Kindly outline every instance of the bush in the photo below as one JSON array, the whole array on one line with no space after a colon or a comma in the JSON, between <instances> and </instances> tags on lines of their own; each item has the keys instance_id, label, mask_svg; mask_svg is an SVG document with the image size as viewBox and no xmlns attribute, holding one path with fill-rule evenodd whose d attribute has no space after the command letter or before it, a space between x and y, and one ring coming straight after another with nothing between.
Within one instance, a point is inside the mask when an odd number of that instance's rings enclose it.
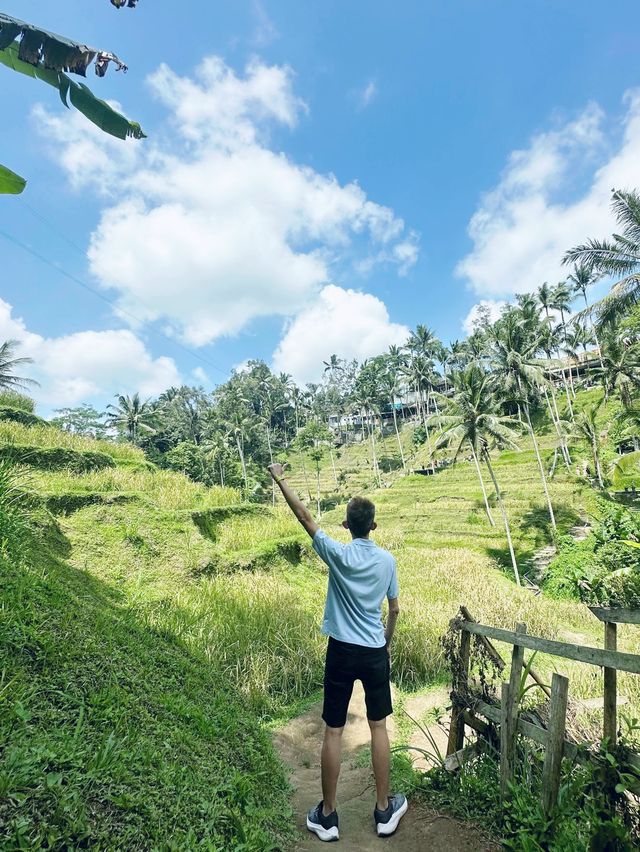
<instances>
[{"instance_id":1,"label":"bush","mask_svg":"<svg viewBox=\"0 0 640 852\"><path fill-rule=\"evenodd\" d=\"M583 541L577 541L568 536L561 538L558 547L558 553L549 565L547 574L543 583L544 591L553 597L563 599L581 599L586 588L591 586L598 579L602 572L601 564L595 553L596 540L595 536L591 535Z\"/></svg>"},{"instance_id":2,"label":"bush","mask_svg":"<svg viewBox=\"0 0 640 852\"><path fill-rule=\"evenodd\" d=\"M634 608L640 607L640 549L632 545L640 540L640 519L623 506L601 503L601 519L590 536L580 543L567 536L560 540L557 557L550 563L544 586L545 591L554 597L579 599L589 604Z\"/></svg>"},{"instance_id":3,"label":"bush","mask_svg":"<svg viewBox=\"0 0 640 852\"><path fill-rule=\"evenodd\" d=\"M426 428L422 425L418 425L415 429L412 436L412 443L414 447L418 447L426 443L427 437Z\"/></svg>"},{"instance_id":4,"label":"bush","mask_svg":"<svg viewBox=\"0 0 640 852\"><path fill-rule=\"evenodd\" d=\"M14 391L8 390L0 390L0 407L7 407L15 409L19 409L28 413L35 413L35 402L29 397Z\"/></svg>"},{"instance_id":5,"label":"bush","mask_svg":"<svg viewBox=\"0 0 640 852\"><path fill-rule=\"evenodd\" d=\"M67 469L77 473L102 469L108 467L115 467L115 461L111 456L101 452L79 451L61 447L42 447L13 444L0 445L0 459L15 464L22 464L46 470L54 470Z\"/></svg>"},{"instance_id":6,"label":"bush","mask_svg":"<svg viewBox=\"0 0 640 852\"><path fill-rule=\"evenodd\" d=\"M423 774L418 784L417 795L425 797L430 808L440 807L460 818L476 821L485 828L501 836L503 848L525 852L575 852L579 850L609 850L613 852L630 852L638 847L637 827L631 814L633 810L617 790L613 796L615 807L611 808L608 789L610 783L623 778L628 767L621 753L593 752L588 762L572 765L565 760L557 805L550 817L543 812L541 804L541 756L536 747L524 746L519 743L515 782L504 805L499 799L500 779L499 763L491 753L483 754L457 774L449 773L438 767Z\"/></svg>"},{"instance_id":7,"label":"bush","mask_svg":"<svg viewBox=\"0 0 640 852\"><path fill-rule=\"evenodd\" d=\"M34 414L23 409L2 405L0 408L0 420L6 420L23 424L24 426L47 425L46 421Z\"/></svg>"}]
</instances>

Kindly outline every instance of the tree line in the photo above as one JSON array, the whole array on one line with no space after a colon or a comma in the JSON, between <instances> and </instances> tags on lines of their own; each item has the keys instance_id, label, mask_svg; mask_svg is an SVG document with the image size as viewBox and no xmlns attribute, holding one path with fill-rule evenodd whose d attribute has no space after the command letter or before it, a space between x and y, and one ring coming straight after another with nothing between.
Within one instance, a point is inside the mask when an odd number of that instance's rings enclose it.
<instances>
[{"instance_id":1,"label":"tree line","mask_svg":"<svg viewBox=\"0 0 640 852\"><path fill-rule=\"evenodd\" d=\"M399 466L407 469L407 444L400 439L403 423L409 416L414 424L413 440L434 456L442 452L455 459L463 455L473 462L482 488L488 521L494 524L482 471L485 467L502 514L516 578L518 571L500 488L490 460L493 450L517 446L519 437L526 434L533 447L551 528L557 525L547 483L548 473L533 425L540 416L547 417L557 441L553 464L572 465L571 444L580 438L591 450L594 478L601 488L606 484L597 404L574 410L578 364L582 381L602 384L604 401L615 396L623 406L617 433L639 447L640 411L636 398L640 379L640 196L637 192L614 192L612 205L622 233L609 240L592 240L567 252L568 278L554 285L543 282L535 293L518 294L495 321L480 307L471 335L444 345L427 325L417 325L404 346L396 346L359 364L330 354L322 366L322 381L299 386L288 373L274 374L262 360L250 361L211 392L194 386L171 387L154 400L122 394L102 413L88 405L58 410L52 422L69 432L130 441L142 448L154 463L184 472L198 482L242 487L247 495L260 493L265 483L264 466L284 451L299 453L310 500L311 490L306 462L312 461L316 476L316 500L320 509L320 465L328 454L338 488L334 451L354 439L368 442L375 483L382 484L378 444L383 426L395 434ZM15 343L9 340L0 350L0 385L16 385L15 368L26 362L15 358ZM588 291L602 276L618 276L607 297L591 305Z\"/></svg>"}]
</instances>

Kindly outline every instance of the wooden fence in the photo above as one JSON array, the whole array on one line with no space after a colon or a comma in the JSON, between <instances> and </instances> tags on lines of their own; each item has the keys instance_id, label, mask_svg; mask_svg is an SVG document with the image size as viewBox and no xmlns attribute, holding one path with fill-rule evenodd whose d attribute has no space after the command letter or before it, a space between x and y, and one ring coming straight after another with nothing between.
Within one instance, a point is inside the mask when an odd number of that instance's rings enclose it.
<instances>
[{"instance_id":1,"label":"wooden fence","mask_svg":"<svg viewBox=\"0 0 640 852\"><path fill-rule=\"evenodd\" d=\"M550 812L556 803L560 784L560 771L563 757L575 758L578 754L577 745L566 738L566 720L569 681L567 677L554 672L550 689L530 665L525 663L525 649L568 659L604 668L603 693L604 697L603 736L613 747L617 738L617 670L640 675L640 655L617 651L617 623L640 624L640 611L616 609L591 608L592 613L604 624L604 649L545 639L527 634L526 624L518 623L514 631L483 625L473 619L466 607L460 607L460 616L451 622L452 628L461 631L459 659L453 673L452 710L447 752L451 766L459 765L466 753L464 746L465 726L470 727L483 737L487 736L489 726L478 715L499 727L501 795L506 796L513 777L517 737L519 733L543 746L545 750L542 781L542 802L545 812ZM510 679L502 683L499 707L469 696L470 649L472 636L476 636L500 673L506 668L505 662L492 644L491 639L512 645ZM520 689L524 670L549 698L549 714L547 728L522 718L520 712ZM629 764L640 771L640 756L631 754Z\"/></svg>"}]
</instances>

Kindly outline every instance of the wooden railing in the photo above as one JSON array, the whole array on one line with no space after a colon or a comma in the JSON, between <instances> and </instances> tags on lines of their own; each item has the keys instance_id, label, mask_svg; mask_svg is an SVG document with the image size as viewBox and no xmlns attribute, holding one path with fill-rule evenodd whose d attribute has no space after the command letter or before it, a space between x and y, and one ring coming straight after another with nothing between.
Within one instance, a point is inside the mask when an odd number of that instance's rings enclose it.
<instances>
[{"instance_id":1,"label":"wooden railing","mask_svg":"<svg viewBox=\"0 0 640 852\"><path fill-rule=\"evenodd\" d=\"M566 738L566 719L569 679L554 672L550 689L531 666L527 663L528 674L549 697L549 715L547 728L521 717L519 703L521 682L525 665L524 649L548 654L604 668L604 696L603 737L613 747L617 737L617 670L640 675L640 655L617 651L617 623L640 624L640 611L615 609L591 608L592 613L604 624L604 649L551 640L527 634L526 624L518 623L514 631L484 625L475 621L465 607L460 607L460 616L451 622L451 627L461 632L459 656L453 672L452 710L447 752L451 767L459 765L466 753L464 746L465 726L469 727L485 738L490 727L479 716L498 726L500 742L500 783L502 796L506 796L514 776L517 735L522 734L545 748L542 781L542 803L546 813L553 809L558 797L562 757L575 758L578 754L577 745ZM476 636L500 673L505 670L506 664L490 640L504 642L512 646L509 680L502 683L499 707L472 697L469 692L471 636ZM628 761L636 770L640 770L640 756L631 754Z\"/></svg>"}]
</instances>

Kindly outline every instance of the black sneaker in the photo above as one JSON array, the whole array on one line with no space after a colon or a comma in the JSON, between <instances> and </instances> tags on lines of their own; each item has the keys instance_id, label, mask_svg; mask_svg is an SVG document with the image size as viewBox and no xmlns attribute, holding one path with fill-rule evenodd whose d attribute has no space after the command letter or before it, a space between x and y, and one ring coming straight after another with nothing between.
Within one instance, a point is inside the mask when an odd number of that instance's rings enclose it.
<instances>
[{"instance_id":1,"label":"black sneaker","mask_svg":"<svg viewBox=\"0 0 640 852\"><path fill-rule=\"evenodd\" d=\"M400 794L397 794L388 798L389 803L386 810L382 811L376 807L374 811L374 819L378 836L389 836L395 832L401 819L407 811L408 805L406 797Z\"/></svg>"},{"instance_id":2,"label":"black sneaker","mask_svg":"<svg viewBox=\"0 0 640 852\"><path fill-rule=\"evenodd\" d=\"M323 800L314 808L310 809L307 815L307 827L309 831L313 832L323 841L337 841L339 838L338 815L336 810L326 816L323 815Z\"/></svg>"}]
</instances>

